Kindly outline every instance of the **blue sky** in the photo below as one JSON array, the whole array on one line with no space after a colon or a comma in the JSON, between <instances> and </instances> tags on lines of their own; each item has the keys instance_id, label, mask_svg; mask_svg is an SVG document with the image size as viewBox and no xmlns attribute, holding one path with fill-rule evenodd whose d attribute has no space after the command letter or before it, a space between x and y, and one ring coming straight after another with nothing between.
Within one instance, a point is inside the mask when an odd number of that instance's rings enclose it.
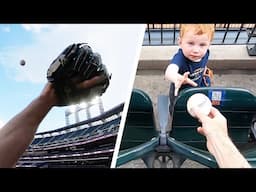
<instances>
[{"instance_id":1,"label":"blue sky","mask_svg":"<svg viewBox=\"0 0 256 192\"><path fill-rule=\"evenodd\" d=\"M107 110L129 99L130 92L132 88L144 34L145 25L141 24L0 24L0 85L1 89L0 102L0 126L4 124L28 105L33 99L39 95L44 86L47 81L46 76L46 72L50 64L59 54L65 48L71 43L86 42L92 47L93 51L101 54L102 60L107 67L112 76L109 87L102 97L104 109ZM69 107L54 107L47 115L40 125L37 132L41 132L51 130L65 126L65 111ZM21 58L26 61L26 65L21 67L20 63Z\"/></svg>"}]
</instances>

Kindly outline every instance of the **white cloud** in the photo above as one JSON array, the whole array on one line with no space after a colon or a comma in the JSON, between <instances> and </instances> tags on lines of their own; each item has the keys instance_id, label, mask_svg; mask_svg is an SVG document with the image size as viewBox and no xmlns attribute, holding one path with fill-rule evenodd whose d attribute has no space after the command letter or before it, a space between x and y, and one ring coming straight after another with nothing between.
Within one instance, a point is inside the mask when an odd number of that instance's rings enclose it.
<instances>
[{"instance_id":1,"label":"white cloud","mask_svg":"<svg viewBox=\"0 0 256 192\"><path fill-rule=\"evenodd\" d=\"M43 29L47 29L51 27L51 25L47 24L22 24L22 26L25 30L37 33L40 33Z\"/></svg>"},{"instance_id":2,"label":"white cloud","mask_svg":"<svg viewBox=\"0 0 256 192\"><path fill-rule=\"evenodd\" d=\"M38 83L45 82L47 69L52 61L63 51L65 47L74 42L87 42L93 49L93 50L100 53L105 63L111 68L118 68L126 63L133 62L131 57L135 55L134 51L140 40L139 40L144 33L144 25L140 24L57 24L34 24L26 25L28 24L22 26L28 30L33 30L38 32L33 35L34 42L29 42L19 47L10 47L5 53L6 61L2 61L2 63L7 63L13 74L13 69L18 74L14 77L19 81L28 81ZM26 65L22 67L18 64L22 58L26 61ZM40 30L48 27L48 30ZM3 59L3 55L1 55L1 60ZM123 65L120 70L124 68Z\"/></svg>"},{"instance_id":3,"label":"white cloud","mask_svg":"<svg viewBox=\"0 0 256 192\"><path fill-rule=\"evenodd\" d=\"M5 32L10 32L11 30L10 26L9 25L5 25L1 27L1 30Z\"/></svg>"},{"instance_id":4,"label":"white cloud","mask_svg":"<svg viewBox=\"0 0 256 192\"><path fill-rule=\"evenodd\" d=\"M9 64L5 67L10 67L11 71L15 70L16 72L14 78L19 81L24 81L38 83L42 83L46 82L46 72L50 64L66 47L72 43L84 42L89 44L92 47L93 51L101 54L102 60L107 67L110 73L112 73L112 78L108 89L102 97L105 110L107 110L125 101L132 86L133 82L130 82L135 74L144 33L145 25L143 24L64 24L40 25L34 24L32 25L22 25L28 30L37 32L33 34L34 42L29 42L19 47L13 47L5 54L8 56L8 60L4 62ZM44 120L41 125L39 131L44 130L44 127L53 127L52 121L54 111L51 111ZM18 62L22 59L26 60L26 65L22 67Z\"/></svg>"}]
</instances>

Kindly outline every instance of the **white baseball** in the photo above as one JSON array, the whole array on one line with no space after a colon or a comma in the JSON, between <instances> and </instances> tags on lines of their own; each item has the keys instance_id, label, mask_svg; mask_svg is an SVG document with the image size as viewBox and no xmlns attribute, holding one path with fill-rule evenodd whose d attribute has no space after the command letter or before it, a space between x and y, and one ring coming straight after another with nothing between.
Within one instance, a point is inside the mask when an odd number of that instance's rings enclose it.
<instances>
[{"instance_id":1,"label":"white baseball","mask_svg":"<svg viewBox=\"0 0 256 192\"><path fill-rule=\"evenodd\" d=\"M192 117L195 117L195 113L194 115L192 108L194 107L198 107L202 113L206 114L207 116L210 112L211 108L212 105L210 99L204 94L200 93L196 93L191 96L190 97L187 102L187 110Z\"/></svg>"}]
</instances>

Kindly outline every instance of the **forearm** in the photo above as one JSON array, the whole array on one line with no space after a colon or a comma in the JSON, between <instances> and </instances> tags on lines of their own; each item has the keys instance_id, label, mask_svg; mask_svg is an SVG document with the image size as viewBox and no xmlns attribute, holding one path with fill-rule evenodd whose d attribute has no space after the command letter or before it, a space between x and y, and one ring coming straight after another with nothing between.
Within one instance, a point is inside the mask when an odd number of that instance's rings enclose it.
<instances>
[{"instance_id":1,"label":"forearm","mask_svg":"<svg viewBox=\"0 0 256 192\"><path fill-rule=\"evenodd\" d=\"M243 156L238 150L229 137L219 136L217 137L216 135L216 138L208 138L209 142L211 142L211 149L210 151L214 156L220 168L249 168L251 167L247 161Z\"/></svg>"},{"instance_id":2,"label":"forearm","mask_svg":"<svg viewBox=\"0 0 256 192\"><path fill-rule=\"evenodd\" d=\"M40 123L49 111L51 109L52 105L50 98L43 96L39 96L29 104L26 108L11 119L0 131L0 167L10 167L14 166L17 161L24 152L34 138L34 135Z\"/></svg>"},{"instance_id":3,"label":"forearm","mask_svg":"<svg viewBox=\"0 0 256 192\"><path fill-rule=\"evenodd\" d=\"M172 64L168 66L165 72L165 79L175 83L177 81L178 77L182 76L178 73L178 66L173 64Z\"/></svg>"}]
</instances>

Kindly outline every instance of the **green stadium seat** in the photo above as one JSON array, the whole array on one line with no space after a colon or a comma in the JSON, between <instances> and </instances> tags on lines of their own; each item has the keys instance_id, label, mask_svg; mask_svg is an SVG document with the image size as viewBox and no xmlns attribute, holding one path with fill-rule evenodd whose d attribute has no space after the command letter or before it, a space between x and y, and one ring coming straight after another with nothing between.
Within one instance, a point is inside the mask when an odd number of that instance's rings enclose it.
<instances>
[{"instance_id":1,"label":"green stadium seat","mask_svg":"<svg viewBox=\"0 0 256 192\"><path fill-rule=\"evenodd\" d=\"M152 102L147 93L139 89L133 89L126 121L116 165L119 166L132 160L141 158L148 167L154 167L155 162L159 161L161 156L163 161L160 167L167 167L169 162L168 158L172 160L172 167L181 167L183 163L186 159L190 159L208 167L218 167L216 160L207 150L205 137L199 134L197 130L199 123L195 118L191 117L187 111L186 104L189 97L196 93L202 93L209 97L213 105L220 110L223 115L227 118L229 135L234 143L253 167L256 167L256 145L255 141L256 131L256 99L253 93L248 90L241 88L213 87L207 87L203 88L191 88L181 91L175 102L173 114L169 114L169 96L165 95L159 95L157 103L159 124L158 130L155 121L155 116ZM161 141L165 139L164 130L166 133L166 145Z\"/></svg>"},{"instance_id":2,"label":"green stadium seat","mask_svg":"<svg viewBox=\"0 0 256 192\"><path fill-rule=\"evenodd\" d=\"M177 98L172 116L172 127L169 136L169 144L173 150L183 156L191 159L210 167L216 167L217 165L215 160L211 154L207 150L205 137L201 135L197 132L197 127L199 126L199 122L195 118L191 117L187 111L186 106L187 101L190 96L196 93L202 93L209 97L214 107L218 108L227 119L228 125L228 131L231 138L234 143L245 156L251 164L255 165L256 149L255 137L252 133L252 122L256 112L256 98L250 91L240 88L207 87L203 88L190 88L182 91Z\"/></svg>"}]
</instances>

